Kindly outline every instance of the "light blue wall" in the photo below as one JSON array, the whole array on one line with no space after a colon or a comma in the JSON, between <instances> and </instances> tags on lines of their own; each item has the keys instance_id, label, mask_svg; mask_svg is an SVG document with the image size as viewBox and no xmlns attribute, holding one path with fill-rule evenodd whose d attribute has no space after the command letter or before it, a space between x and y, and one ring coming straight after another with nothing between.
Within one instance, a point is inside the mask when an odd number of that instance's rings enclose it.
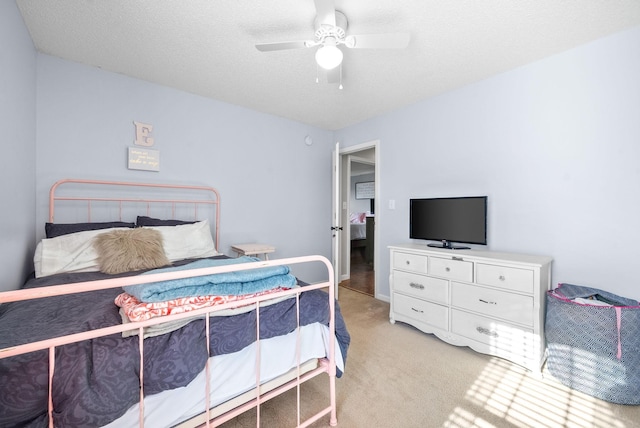
<instances>
[{"instance_id":1,"label":"light blue wall","mask_svg":"<svg viewBox=\"0 0 640 428\"><path fill-rule=\"evenodd\" d=\"M38 82L37 167L37 225L43 225L47 218L47 192L53 182L64 177L181 183L214 186L220 191L222 203L220 251L231 255L230 246L236 243L258 242L269 243L277 248L276 257L316 254L331 256L331 132L146 82L41 54L38 58L37 78ZM153 125L154 148L160 151L160 172L127 170L126 151L133 143L135 132L133 120ZM308 147L303 140L307 134L313 138L314 144Z\"/></svg>"},{"instance_id":2,"label":"light blue wall","mask_svg":"<svg viewBox=\"0 0 640 428\"><path fill-rule=\"evenodd\" d=\"M0 266L3 270L0 290L16 289L32 269L32 257L36 242L44 236L44 223L47 219L47 192L53 182L64 177L183 183L216 186L222 194L222 229L220 250L229 254L231 244L257 241L274 244L277 257L311 254L330 256L331 240L331 152L333 148L331 132L283 119L37 53L14 2L0 2L0 79L2 87L0 106L3 153L1 166L4 179L0 185L0 196L3 200ZM126 168L126 150L134 140L134 121L150 123L161 160L161 172L132 171ZM317 269L295 272L315 281ZM308 147L304 142L306 134L313 138L314 144Z\"/></svg>"},{"instance_id":3,"label":"light blue wall","mask_svg":"<svg viewBox=\"0 0 640 428\"><path fill-rule=\"evenodd\" d=\"M640 236L638 218L640 200L640 26L566 52L337 132L335 137L345 147L376 139L380 139L380 209L377 213L381 253L377 265L376 275L381 294L388 296L388 245L408 242L408 202L411 197L489 195L489 250L549 255L554 258L552 282L570 282L598 287L640 300L637 259ZM389 200L396 200L396 210L389 209Z\"/></svg>"},{"instance_id":4,"label":"light blue wall","mask_svg":"<svg viewBox=\"0 0 640 428\"><path fill-rule=\"evenodd\" d=\"M17 288L31 269L31 258L35 237L34 229L35 215L35 149L36 93L35 89L36 69L36 52L14 1L0 1L0 144L2 151L0 158L1 181L0 186L0 260L0 291Z\"/></svg>"}]
</instances>

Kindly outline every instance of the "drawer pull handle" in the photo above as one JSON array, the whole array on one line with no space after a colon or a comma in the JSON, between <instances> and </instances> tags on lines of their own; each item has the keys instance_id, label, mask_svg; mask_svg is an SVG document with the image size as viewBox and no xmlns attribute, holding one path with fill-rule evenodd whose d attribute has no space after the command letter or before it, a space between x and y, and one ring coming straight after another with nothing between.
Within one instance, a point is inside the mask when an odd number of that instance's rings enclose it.
<instances>
[{"instance_id":1,"label":"drawer pull handle","mask_svg":"<svg viewBox=\"0 0 640 428\"><path fill-rule=\"evenodd\" d=\"M410 261L408 260L406 260L406 265L410 265Z\"/></svg>"},{"instance_id":2,"label":"drawer pull handle","mask_svg":"<svg viewBox=\"0 0 640 428\"><path fill-rule=\"evenodd\" d=\"M446 272L450 272L451 269L448 267L446 267L445 270Z\"/></svg>"},{"instance_id":3,"label":"drawer pull handle","mask_svg":"<svg viewBox=\"0 0 640 428\"><path fill-rule=\"evenodd\" d=\"M500 275L499 278L500 281L505 281L505 279L506 279L504 275Z\"/></svg>"},{"instance_id":4,"label":"drawer pull handle","mask_svg":"<svg viewBox=\"0 0 640 428\"><path fill-rule=\"evenodd\" d=\"M495 305L498 303L493 301L488 301L481 299L478 300L481 302L487 304Z\"/></svg>"},{"instance_id":5,"label":"drawer pull handle","mask_svg":"<svg viewBox=\"0 0 640 428\"><path fill-rule=\"evenodd\" d=\"M408 285L410 285L410 287L422 290L425 289L425 286L422 284L412 282Z\"/></svg>"},{"instance_id":6,"label":"drawer pull handle","mask_svg":"<svg viewBox=\"0 0 640 428\"><path fill-rule=\"evenodd\" d=\"M498 333L487 328L481 327L477 327L476 329L479 333L487 335L492 337L496 337L497 338L499 336Z\"/></svg>"},{"instance_id":7,"label":"drawer pull handle","mask_svg":"<svg viewBox=\"0 0 640 428\"><path fill-rule=\"evenodd\" d=\"M424 312L423 310L419 310L415 308L412 307L411 309L416 312L420 313L424 313Z\"/></svg>"}]
</instances>

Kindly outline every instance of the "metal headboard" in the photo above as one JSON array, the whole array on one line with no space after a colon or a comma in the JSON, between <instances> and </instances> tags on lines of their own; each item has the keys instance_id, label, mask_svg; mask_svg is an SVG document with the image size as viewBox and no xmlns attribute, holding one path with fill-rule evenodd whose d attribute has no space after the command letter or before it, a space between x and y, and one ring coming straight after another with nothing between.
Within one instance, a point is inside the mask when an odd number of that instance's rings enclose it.
<instances>
[{"instance_id":1,"label":"metal headboard","mask_svg":"<svg viewBox=\"0 0 640 428\"><path fill-rule=\"evenodd\" d=\"M52 185L49 194L49 222L54 222L56 203L63 201L75 201L86 202L87 221L91 222L92 214L92 204L99 202L118 205L119 220L123 220L123 209L126 204L145 204L145 212L138 215L151 215L153 206L171 207L171 216L175 219L176 207L193 207L193 219L202 219L198 211L199 207L207 207L205 211L213 211L216 220L210 222L216 248L219 248L220 202L219 192L213 187L169 184L125 182L76 179L62 179ZM169 196L161 194L150 197L144 195L153 189L165 193ZM125 189L130 191L131 196L122 196L121 194L126 193ZM211 219L210 212L205 217ZM96 197L95 193L100 193Z\"/></svg>"}]
</instances>

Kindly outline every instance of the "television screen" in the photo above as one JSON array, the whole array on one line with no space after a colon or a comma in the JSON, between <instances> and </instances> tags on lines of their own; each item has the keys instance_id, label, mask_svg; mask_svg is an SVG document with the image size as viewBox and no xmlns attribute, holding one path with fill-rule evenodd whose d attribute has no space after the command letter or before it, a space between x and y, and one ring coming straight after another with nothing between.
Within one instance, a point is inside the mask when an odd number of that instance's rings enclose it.
<instances>
[{"instance_id":1,"label":"television screen","mask_svg":"<svg viewBox=\"0 0 640 428\"><path fill-rule=\"evenodd\" d=\"M487 245L487 196L476 196L474 197L430 198L410 199L410 238L415 239L441 241L442 245L430 245L448 248L460 248L451 246L451 242Z\"/></svg>"}]
</instances>

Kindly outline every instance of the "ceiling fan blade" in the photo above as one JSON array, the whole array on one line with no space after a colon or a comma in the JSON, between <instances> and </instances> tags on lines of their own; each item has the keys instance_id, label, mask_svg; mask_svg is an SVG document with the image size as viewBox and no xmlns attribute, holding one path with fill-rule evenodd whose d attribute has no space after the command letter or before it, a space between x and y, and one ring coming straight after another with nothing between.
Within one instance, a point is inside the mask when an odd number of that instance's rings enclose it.
<instances>
[{"instance_id":1,"label":"ceiling fan blade","mask_svg":"<svg viewBox=\"0 0 640 428\"><path fill-rule=\"evenodd\" d=\"M335 5L334 0L314 0L315 5L316 9L317 23L329 25L333 28L336 24L336 20Z\"/></svg>"},{"instance_id":2,"label":"ceiling fan blade","mask_svg":"<svg viewBox=\"0 0 640 428\"><path fill-rule=\"evenodd\" d=\"M266 52L271 51L284 50L293 49L304 48L308 47L308 41L290 41L288 42L280 42L266 43L256 44L255 47L260 51Z\"/></svg>"},{"instance_id":3,"label":"ceiling fan blade","mask_svg":"<svg viewBox=\"0 0 640 428\"><path fill-rule=\"evenodd\" d=\"M354 35L347 36L345 40L345 45L349 48L361 48L368 49L366 48L385 49L400 49L405 48L408 46L410 39L410 33L388 33L386 34Z\"/></svg>"}]
</instances>

